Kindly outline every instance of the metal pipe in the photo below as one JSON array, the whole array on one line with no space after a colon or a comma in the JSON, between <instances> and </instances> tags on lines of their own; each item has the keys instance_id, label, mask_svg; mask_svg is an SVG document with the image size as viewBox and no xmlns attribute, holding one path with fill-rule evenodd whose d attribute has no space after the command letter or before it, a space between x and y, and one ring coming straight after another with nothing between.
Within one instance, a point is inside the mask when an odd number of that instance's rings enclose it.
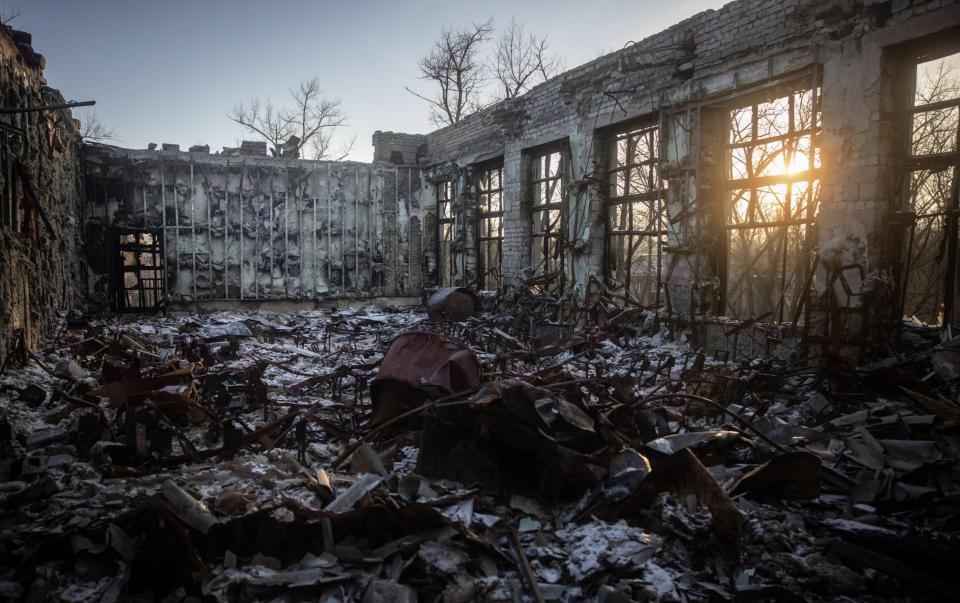
<instances>
[{"instance_id":1,"label":"metal pipe","mask_svg":"<svg viewBox=\"0 0 960 603\"><path fill-rule=\"evenodd\" d=\"M180 264L181 247L180 242L179 202L177 184L177 169L175 165L173 186L174 204L174 218L175 246L175 261L177 292L178 300L180 293L179 286Z\"/></svg>"},{"instance_id":2,"label":"metal pipe","mask_svg":"<svg viewBox=\"0 0 960 603\"><path fill-rule=\"evenodd\" d=\"M302 297L304 286L304 271L303 267L304 251L304 246L303 199L307 184L307 177L302 180L302 185L295 187L295 194L298 230L298 258L299 266L298 289L297 291L298 297Z\"/></svg>"},{"instance_id":3,"label":"metal pipe","mask_svg":"<svg viewBox=\"0 0 960 603\"><path fill-rule=\"evenodd\" d=\"M407 272L409 284L412 288L414 284L412 280L412 222L408 221L412 219L412 215L409 210L412 204L411 202L412 174L410 168L407 168L408 178L407 189L408 224L408 228L407 251Z\"/></svg>"},{"instance_id":4,"label":"metal pipe","mask_svg":"<svg viewBox=\"0 0 960 603\"><path fill-rule=\"evenodd\" d=\"M224 219L223 242L223 248L224 256L223 260L224 288L224 297L229 299L229 269L228 252L229 230L229 160L225 162L224 179Z\"/></svg>"},{"instance_id":5,"label":"metal pipe","mask_svg":"<svg viewBox=\"0 0 960 603\"><path fill-rule=\"evenodd\" d=\"M239 187L239 279L239 299L244 300L244 291L243 272L244 268L243 261L245 232L244 217L244 209L243 186L245 175L245 160L242 160Z\"/></svg>"},{"instance_id":6,"label":"metal pipe","mask_svg":"<svg viewBox=\"0 0 960 603\"><path fill-rule=\"evenodd\" d=\"M166 267L168 258L166 257L167 239L167 222L166 213L165 190L165 185L163 163L163 161L161 157L160 166L161 194L161 201L162 207L161 211L162 217L162 236L164 253L163 254L163 266ZM166 275L165 271L163 276L164 280L163 286L166 287Z\"/></svg>"},{"instance_id":7,"label":"metal pipe","mask_svg":"<svg viewBox=\"0 0 960 603\"><path fill-rule=\"evenodd\" d=\"M253 267L255 299L259 299L259 273L260 259L259 240L260 220L262 212L262 206L263 196L260 183L260 170L257 168L256 188L256 192L255 196L257 200L257 205L255 215L255 241Z\"/></svg>"},{"instance_id":8,"label":"metal pipe","mask_svg":"<svg viewBox=\"0 0 960 603\"><path fill-rule=\"evenodd\" d=\"M58 104L32 107L10 108L0 108L0 114L17 114L55 110L78 107L89 106L95 105L96 100L88 101L74 101Z\"/></svg>"},{"instance_id":9,"label":"metal pipe","mask_svg":"<svg viewBox=\"0 0 960 603\"><path fill-rule=\"evenodd\" d=\"M359 172L357 168L355 171L355 189L354 193L355 199L355 226L354 231L355 253L354 280L354 290L359 292L359 245L360 241L359 234L359 198L360 194L359 187Z\"/></svg>"},{"instance_id":10,"label":"metal pipe","mask_svg":"<svg viewBox=\"0 0 960 603\"><path fill-rule=\"evenodd\" d=\"M208 294L208 298L212 298L214 289L213 267L212 244L212 212L211 197L207 179L204 177L205 198L207 209L207 243L208 275L209 285Z\"/></svg>"},{"instance_id":11,"label":"metal pipe","mask_svg":"<svg viewBox=\"0 0 960 603\"><path fill-rule=\"evenodd\" d=\"M142 194L143 206L143 228L146 229L147 227L147 200L146 185L143 178L144 178L142 168L140 171L140 177Z\"/></svg>"},{"instance_id":12,"label":"metal pipe","mask_svg":"<svg viewBox=\"0 0 960 603\"><path fill-rule=\"evenodd\" d=\"M400 247L399 202L399 181L398 168L394 168L395 180L395 201L394 214L395 256L394 260L395 268L395 291L401 291L400 264Z\"/></svg>"},{"instance_id":13,"label":"metal pipe","mask_svg":"<svg viewBox=\"0 0 960 603\"><path fill-rule=\"evenodd\" d=\"M326 242L327 250L326 254L327 266L327 287L330 287L332 278L331 267L332 254L331 243L331 237L332 204L332 200L330 191L331 181L331 167L328 163L327 195L327 237Z\"/></svg>"},{"instance_id":14,"label":"metal pipe","mask_svg":"<svg viewBox=\"0 0 960 603\"><path fill-rule=\"evenodd\" d=\"M367 210L367 241L368 263L368 282L372 291L374 282L373 273L373 264L372 259L375 253L374 239L376 230L376 218L373 211L372 170L372 166L367 168L367 184L366 188Z\"/></svg>"},{"instance_id":15,"label":"metal pipe","mask_svg":"<svg viewBox=\"0 0 960 603\"><path fill-rule=\"evenodd\" d=\"M189 195L190 199L191 233L192 276L193 303L197 303L197 292L196 239L195 209L194 190L194 166L192 158L190 164L190 190Z\"/></svg>"},{"instance_id":16,"label":"metal pipe","mask_svg":"<svg viewBox=\"0 0 960 603\"><path fill-rule=\"evenodd\" d=\"M270 173L270 196L268 218L268 227L270 259L270 263L268 269L270 289L270 294L273 295L273 280L272 273L275 266L275 253L273 236L275 223L274 210L275 200L274 202L275 168L271 168Z\"/></svg>"}]
</instances>

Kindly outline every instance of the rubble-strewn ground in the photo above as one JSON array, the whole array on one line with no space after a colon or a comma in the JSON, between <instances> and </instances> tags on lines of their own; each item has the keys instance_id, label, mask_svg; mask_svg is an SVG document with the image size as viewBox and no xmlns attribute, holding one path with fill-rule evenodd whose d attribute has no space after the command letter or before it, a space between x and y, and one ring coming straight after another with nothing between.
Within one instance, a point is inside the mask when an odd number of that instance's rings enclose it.
<instances>
[{"instance_id":1,"label":"rubble-strewn ground","mask_svg":"<svg viewBox=\"0 0 960 603\"><path fill-rule=\"evenodd\" d=\"M0 377L0 506L0 597L31 600L303 600L338 601L921 600L955 598L958 539L957 340L857 369L831 361L823 372L794 357L789 364L715 362L658 333L623 327L565 331L537 344L518 335L517 316L486 314L463 323L431 322L418 310L187 313L73 322L22 367L8 366ZM390 342L412 329L442 333L470 344L481 362L483 387L423 408L372 432L370 386Z\"/></svg>"}]
</instances>

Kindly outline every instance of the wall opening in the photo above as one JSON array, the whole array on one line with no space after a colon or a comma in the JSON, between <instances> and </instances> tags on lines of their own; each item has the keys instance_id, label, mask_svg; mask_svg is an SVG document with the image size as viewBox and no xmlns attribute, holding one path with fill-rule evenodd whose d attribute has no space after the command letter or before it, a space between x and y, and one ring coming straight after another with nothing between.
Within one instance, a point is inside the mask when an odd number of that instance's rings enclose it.
<instances>
[{"instance_id":1,"label":"wall opening","mask_svg":"<svg viewBox=\"0 0 960 603\"><path fill-rule=\"evenodd\" d=\"M533 157L532 163L531 248L532 264L535 274L541 275L541 279L547 289L562 292L565 286L564 275L564 235L566 228L567 156L561 150Z\"/></svg>"},{"instance_id":2,"label":"wall opening","mask_svg":"<svg viewBox=\"0 0 960 603\"><path fill-rule=\"evenodd\" d=\"M912 61L904 83L912 92L904 115L909 139L901 182L905 209L913 214L913 224L906 237L905 274L901 303L903 316L931 326L960 325L958 269L958 231L960 160L960 52L937 57L923 56Z\"/></svg>"},{"instance_id":3,"label":"wall opening","mask_svg":"<svg viewBox=\"0 0 960 603\"><path fill-rule=\"evenodd\" d=\"M114 309L118 311L140 311L157 309L166 303L166 295L163 238L159 231L141 230L118 230L114 235L115 249L114 256L115 268L113 276Z\"/></svg>"},{"instance_id":4,"label":"wall opening","mask_svg":"<svg viewBox=\"0 0 960 603\"><path fill-rule=\"evenodd\" d=\"M609 192L607 203L607 276L624 287L626 295L642 306L659 306L662 263L662 245L666 232L665 227L663 195L667 185L660 175L659 130L657 124L614 134L610 143L608 172Z\"/></svg>"},{"instance_id":5,"label":"wall opening","mask_svg":"<svg viewBox=\"0 0 960 603\"><path fill-rule=\"evenodd\" d=\"M456 267L456 258L454 246L457 232L457 220L453 200L453 183L448 181L438 183L436 187L438 223L438 252L440 273L439 284L444 287L454 286L457 272Z\"/></svg>"},{"instance_id":6,"label":"wall opening","mask_svg":"<svg viewBox=\"0 0 960 603\"><path fill-rule=\"evenodd\" d=\"M503 167L496 167L481 171L478 182L479 261L479 282L481 290L498 290L502 285L503 206L502 202L503 190Z\"/></svg>"},{"instance_id":7,"label":"wall opening","mask_svg":"<svg viewBox=\"0 0 960 603\"><path fill-rule=\"evenodd\" d=\"M797 317L803 300L809 293L805 288L812 265L811 240L819 202L820 155L817 140L820 130L819 89L796 87L790 92L769 93L736 106L729 113L729 127L725 150L726 201L724 228L727 259L721 275L724 313L731 318L779 322Z\"/></svg>"}]
</instances>

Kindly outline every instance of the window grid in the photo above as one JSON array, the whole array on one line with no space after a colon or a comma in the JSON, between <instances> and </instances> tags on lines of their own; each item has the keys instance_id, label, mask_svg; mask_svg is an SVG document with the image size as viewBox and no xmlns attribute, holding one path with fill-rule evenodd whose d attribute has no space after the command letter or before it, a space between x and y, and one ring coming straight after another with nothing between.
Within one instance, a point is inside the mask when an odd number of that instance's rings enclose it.
<instances>
[{"instance_id":1,"label":"window grid","mask_svg":"<svg viewBox=\"0 0 960 603\"><path fill-rule=\"evenodd\" d=\"M733 108L729 115L729 136L726 146L726 186L729 202L725 212L726 260L723 275L724 313L734 318L783 322L785 318L799 320L800 304L807 294L802 289L811 268L808 240L808 226L814 224L818 208L820 160L817 138L820 131L819 88L805 87L778 97L752 101Z\"/></svg>"},{"instance_id":2,"label":"window grid","mask_svg":"<svg viewBox=\"0 0 960 603\"><path fill-rule=\"evenodd\" d=\"M538 156L533 159L532 184L533 189L531 247L532 263L536 270L542 269L543 274L552 274L559 271L561 277L557 282L559 289L563 290L563 271L564 265L562 244L566 218L564 208L564 201L566 197L565 155L559 151Z\"/></svg>"},{"instance_id":3,"label":"window grid","mask_svg":"<svg viewBox=\"0 0 960 603\"><path fill-rule=\"evenodd\" d=\"M496 290L502 286L502 244L503 238L502 219L503 215L502 200L502 166L481 172L478 185L478 214L479 232L478 241L480 249L479 260L481 290Z\"/></svg>"},{"instance_id":4,"label":"window grid","mask_svg":"<svg viewBox=\"0 0 960 603\"><path fill-rule=\"evenodd\" d=\"M150 231L127 231L118 236L118 257L119 269L116 275L116 310L123 311L149 310L159 307L165 300L165 285L162 238L158 232Z\"/></svg>"},{"instance_id":5,"label":"window grid","mask_svg":"<svg viewBox=\"0 0 960 603\"><path fill-rule=\"evenodd\" d=\"M615 134L610 144L609 181L609 192L607 204L608 260L608 275L624 286L629 296L644 306L660 305L660 279L662 267L662 242L666 233L662 197L666 184L659 176L659 129L656 124Z\"/></svg>"},{"instance_id":6,"label":"window grid","mask_svg":"<svg viewBox=\"0 0 960 603\"><path fill-rule=\"evenodd\" d=\"M960 311L957 301L960 296L960 280L958 276L958 215L960 208L958 197L958 179L960 175L960 52L935 59L915 61L911 65L911 92L904 119L908 138L902 175L903 204L906 211L913 213L913 223L906 240L904 284L900 302L902 315L933 326L960 325Z\"/></svg>"},{"instance_id":7,"label":"window grid","mask_svg":"<svg viewBox=\"0 0 960 603\"><path fill-rule=\"evenodd\" d=\"M440 281L440 285L446 287L453 286L456 273L455 263L456 259L454 252L453 245L456 238L457 226L456 214L453 205L453 189L452 182L446 181L438 184L436 189L438 209L438 230Z\"/></svg>"}]
</instances>

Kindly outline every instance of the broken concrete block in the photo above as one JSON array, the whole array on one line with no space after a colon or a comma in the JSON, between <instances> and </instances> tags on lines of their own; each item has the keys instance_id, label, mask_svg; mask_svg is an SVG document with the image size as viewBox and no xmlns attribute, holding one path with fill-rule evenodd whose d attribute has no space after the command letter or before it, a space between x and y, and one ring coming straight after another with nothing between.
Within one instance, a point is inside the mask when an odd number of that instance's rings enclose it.
<instances>
[{"instance_id":1,"label":"broken concrete block","mask_svg":"<svg viewBox=\"0 0 960 603\"><path fill-rule=\"evenodd\" d=\"M23 433L19 434L19 439L26 449L33 449L41 447L53 442L63 439L68 435L69 431L68 427L64 425L60 425L46 429L35 431L29 434Z\"/></svg>"}]
</instances>

